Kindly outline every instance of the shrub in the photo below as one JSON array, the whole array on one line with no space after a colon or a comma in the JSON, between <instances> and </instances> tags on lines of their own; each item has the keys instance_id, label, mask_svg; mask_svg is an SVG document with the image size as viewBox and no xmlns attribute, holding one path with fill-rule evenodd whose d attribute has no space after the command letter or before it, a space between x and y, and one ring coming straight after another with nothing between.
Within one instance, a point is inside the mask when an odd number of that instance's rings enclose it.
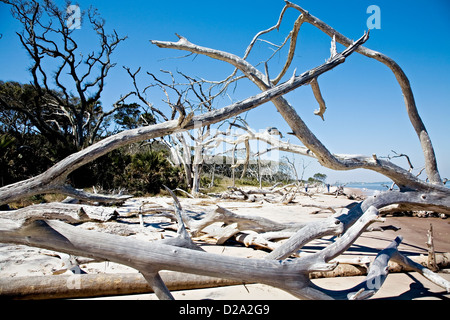
<instances>
[{"instance_id":1,"label":"shrub","mask_svg":"<svg viewBox=\"0 0 450 320\"><path fill-rule=\"evenodd\" d=\"M147 151L136 154L132 156L131 161L125 170L125 177L127 181L128 191L140 194L144 194L148 193L155 194L159 193L164 184L165 185L173 190L178 187L185 188L182 171L178 167L173 167L167 159L168 156L166 152L161 150L162 151Z\"/></svg>"}]
</instances>

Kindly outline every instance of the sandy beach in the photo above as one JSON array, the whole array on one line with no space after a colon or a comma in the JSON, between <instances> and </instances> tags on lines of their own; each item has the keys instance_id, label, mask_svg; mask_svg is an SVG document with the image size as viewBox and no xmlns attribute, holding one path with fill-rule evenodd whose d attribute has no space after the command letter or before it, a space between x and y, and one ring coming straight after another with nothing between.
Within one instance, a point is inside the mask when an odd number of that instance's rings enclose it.
<instances>
[{"instance_id":1,"label":"sandy beach","mask_svg":"<svg viewBox=\"0 0 450 320\"><path fill-rule=\"evenodd\" d=\"M434 218L424 218L405 216L387 216L385 223L374 223L372 227L393 225L399 230L390 230L365 232L340 258L364 257L371 260L397 236L401 235L404 239L399 248L401 252L409 256L427 255L427 231L432 223L436 253L450 252L450 231L448 219ZM226 200L210 198L193 199L189 198L180 198L181 204L188 209L205 210L219 205L237 214L265 217L274 221L290 223L314 221L328 217L332 214L329 210L320 210L312 205L329 206L339 210L356 201L345 196L328 195L311 190L311 196L297 195L293 203L287 205L266 202L260 198L253 202ZM35 276L51 276L66 275L71 272L65 270L65 256L48 250L18 245L0 244L0 278L12 282L20 277ZM167 217L144 213L142 226L137 216L129 214L144 202L172 205L174 201L169 196L155 198L134 198L127 201L119 210L120 216L117 220L104 223L86 222L78 227L93 230L100 230L151 241L175 235L175 230L167 227L172 223ZM372 299L449 299L450 295L420 275L415 273L391 273L382 287ZM224 287L176 291L172 293L176 299L213 299L222 300L235 299L254 300L263 299L272 300L296 299L286 292L262 284L247 284ZM200 237L193 239L207 252L251 258L263 258L268 252L228 241L223 245L212 245ZM87 274L116 273L138 273L134 269L111 262L92 262L79 265ZM364 276L351 276L347 277L321 278L312 280L318 285L330 289L346 289L363 280ZM332 241L329 237L313 241L303 248L301 254L307 254L321 249ZM151 293L120 296L97 297L94 299L116 299L153 300L157 297ZM440 271L440 275L450 281L450 275L445 269ZM346 190L347 194L358 195L359 190Z\"/></svg>"}]
</instances>

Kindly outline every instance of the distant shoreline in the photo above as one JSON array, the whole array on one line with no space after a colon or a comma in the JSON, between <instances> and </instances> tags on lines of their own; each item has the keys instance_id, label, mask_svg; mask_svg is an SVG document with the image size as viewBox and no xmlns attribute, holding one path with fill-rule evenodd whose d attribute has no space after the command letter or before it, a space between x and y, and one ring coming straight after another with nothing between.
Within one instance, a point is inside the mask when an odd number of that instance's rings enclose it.
<instances>
[{"instance_id":1,"label":"distant shoreline","mask_svg":"<svg viewBox=\"0 0 450 320\"><path fill-rule=\"evenodd\" d=\"M391 180L391 182L385 181L387 182L357 182L343 183L339 185L343 185L344 189L360 190L365 196L371 196L377 191L386 191L391 187L393 183ZM398 188L395 184L393 190L398 190ZM448 188L450 188L449 184L444 185ZM333 186L337 186L340 184L333 184Z\"/></svg>"},{"instance_id":2,"label":"distant shoreline","mask_svg":"<svg viewBox=\"0 0 450 320\"><path fill-rule=\"evenodd\" d=\"M392 182L373 182L369 183L361 182L352 182L344 185L344 189L347 189L358 190L364 194L366 196L371 196L377 191L386 191L392 186ZM396 185L393 190L397 189Z\"/></svg>"}]
</instances>

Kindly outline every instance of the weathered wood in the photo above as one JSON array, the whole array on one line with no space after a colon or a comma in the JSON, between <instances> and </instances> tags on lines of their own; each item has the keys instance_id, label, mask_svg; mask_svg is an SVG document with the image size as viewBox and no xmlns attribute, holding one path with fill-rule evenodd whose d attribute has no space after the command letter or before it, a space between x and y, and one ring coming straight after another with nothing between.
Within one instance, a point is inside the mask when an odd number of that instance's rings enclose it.
<instances>
[{"instance_id":1,"label":"weathered wood","mask_svg":"<svg viewBox=\"0 0 450 320\"><path fill-rule=\"evenodd\" d=\"M372 196L366 198L361 204L363 211L368 209L368 207L373 206L377 208L382 208L394 204L399 204L412 210L425 210L434 211L450 215L450 190L429 190L426 189L422 191L410 191L404 192L392 191L388 191Z\"/></svg>"},{"instance_id":2,"label":"weathered wood","mask_svg":"<svg viewBox=\"0 0 450 320\"><path fill-rule=\"evenodd\" d=\"M309 155L316 158L322 165L335 170L350 170L360 168L376 171L393 180L402 190L435 188L444 191L450 192L443 187L438 173L432 145L424 126L417 111L407 77L400 68L393 60L383 56L383 61L387 61L402 87L407 107L408 113L421 141L424 153L427 159L427 171L435 185L431 185L419 179L406 170L386 160L375 160L370 156L332 154L318 138L309 129L293 107L281 96L275 98L271 100L297 137L311 153ZM179 36L180 41L174 42L151 41L160 47L182 50L203 55L226 62L243 72L246 77L253 82L264 92L272 86L266 80L265 75L244 59L230 53L199 46L190 42L186 38ZM311 15L300 7L287 1L286 6L299 10L308 22L316 26L331 37L335 36L335 41L342 43L350 48L355 43L343 36L327 25ZM340 54L336 54L330 60L338 58ZM376 52L371 57L382 56ZM310 75L314 77L315 72L310 71ZM366 51L360 49L361 53Z\"/></svg>"},{"instance_id":3,"label":"weathered wood","mask_svg":"<svg viewBox=\"0 0 450 320\"><path fill-rule=\"evenodd\" d=\"M381 287L386 278L388 271L387 265L391 257L397 252L397 248L401 241L401 237L397 237L389 246L380 252L370 266L365 280L352 288L345 290L327 290L320 288L316 285L311 285L311 289L309 291L310 298L316 298L327 299L327 298L356 300L365 299L375 294Z\"/></svg>"},{"instance_id":4,"label":"weathered wood","mask_svg":"<svg viewBox=\"0 0 450 320\"><path fill-rule=\"evenodd\" d=\"M153 290L143 276L138 273L117 273L115 274L82 274L50 276L32 276L8 278L0 278L0 299L56 299L79 298L98 297L137 294L152 293ZM161 271L160 275L168 289L172 291L218 287L243 284L243 282L212 277L201 276L190 274L166 271ZM368 269L353 262L343 264L341 262L333 271L323 272L313 272L309 275L311 279L332 277L359 276L367 275ZM438 253L435 259L439 268L448 268L450 264L450 253ZM389 273L393 273L414 271L413 268L389 261ZM411 260L421 265L427 265L427 256L411 256Z\"/></svg>"},{"instance_id":5,"label":"weathered wood","mask_svg":"<svg viewBox=\"0 0 450 320\"><path fill-rule=\"evenodd\" d=\"M158 298L161 300L174 300L174 298L170 291L167 287L166 285L157 271L153 272L141 272L145 279L153 290Z\"/></svg>"},{"instance_id":6,"label":"weathered wood","mask_svg":"<svg viewBox=\"0 0 450 320\"><path fill-rule=\"evenodd\" d=\"M251 230L257 232L282 231L288 231L297 230L304 226L304 223L279 223L266 218L250 215L238 215L227 209L219 206L214 210L209 212L203 219L195 221L189 220L188 225L191 231L194 235L197 234L207 226L217 222L222 222L226 224L231 224L236 223L238 229L242 231L247 230Z\"/></svg>"},{"instance_id":7,"label":"weathered wood","mask_svg":"<svg viewBox=\"0 0 450 320\"><path fill-rule=\"evenodd\" d=\"M81 229L60 221L46 220L63 218L70 222L86 219L82 212L63 214L47 215L43 212L32 216L15 216L5 213L1 218L0 241L30 245L97 259L111 260L134 268L141 272L160 298L171 299L171 294L158 272L163 269L230 279L235 281L258 282L278 287L300 298L335 298L358 299L368 297L380 288L373 281L381 283L385 280L388 261L392 259L421 272L427 278L449 290L450 284L434 273L400 254L397 249L401 239L397 239L377 256L370 268L365 282L351 289L332 293L311 284L309 277L312 272L321 272L334 270L338 263L335 258L344 252L373 222L378 221L378 209L390 204L399 203L417 207L426 207L450 215L450 191L441 184L430 140L416 109L408 80L398 65L386 56L361 47L368 38L368 33L353 43L296 5L287 2L282 14L290 7L298 9L302 14L296 21L288 57L285 66L280 74L284 74L291 62L299 27L305 20L328 34L333 35L333 40L349 47L339 54L334 48L327 62L298 76L293 75L288 81L275 87L269 76L267 66L265 75L245 59L229 53L199 46L180 36L177 42L152 41L156 46L187 51L227 62L232 65L258 86L262 93L220 109L194 116L179 108L180 118L162 123L125 131L103 140L64 159L40 175L11 185L0 188L0 204L36 194L55 192L71 195L90 201L120 202L130 196L117 195L113 196L93 195L66 185L67 176L77 168L121 146L135 142L197 128L196 124L208 125L252 109L259 105L271 101L303 144L299 151L317 159L322 165L335 170L347 170L362 168L378 172L392 179L400 187L400 192L386 192L370 197L351 209L348 213L338 214L325 220L302 225L290 226L258 217L240 216L231 213L220 207L200 221L186 219L181 208L175 204L175 216L178 222L178 231L175 239L150 243L120 236ZM301 86L315 81L317 77L343 62L355 50L385 63L392 69L402 89L411 121L421 141L426 160L427 174L432 184L419 179L406 170L374 155L370 156L332 154L311 131L283 95ZM240 230L296 232L289 240L279 246L265 259L249 259L217 255L198 250L190 238L184 224L195 234L216 220L225 223L233 233ZM340 235L333 243L315 254L299 258L282 260L301 248L308 242L329 234ZM263 243L264 237L256 241Z\"/></svg>"},{"instance_id":8,"label":"weathered wood","mask_svg":"<svg viewBox=\"0 0 450 320\"><path fill-rule=\"evenodd\" d=\"M176 247L164 244L159 241L150 243L110 234L105 234L89 230L83 230L59 221L37 221L24 225L21 229L0 230L0 238L2 242L8 242L31 245L71 254L114 261L135 268L144 273L153 273L158 270L167 269L175 271L193 273L201 275L213 276L249 282L258 282L276 286L284 289L300 297L302 296L298 287L293 285L305 277L309 271L323 269L316 263L302 263L302 258L294 261L286 261L281 263L277 260L253 259L238 258L207 253L190 249ZM266 277L269 273L272 277Z\"/></svg>"},{"instance_id":9,"label":"weathered wood","mask_svg":"<svg viewBox=\"0 0 450 320\"><path fill-rule=\"evenodd\" d=\"M421 264L414 261L410 258L403 255L396 251L392 257L394 261L408 268L418 272L422 274L427 279L445 289L450 294L450 281L445 280L436 273L435 273Z\"/></svg>"},{"instance_id":10,"label":"weathered wood","mask_svg":"<svg viewBox=\"0 0 450 320\"><path fill-rule=\"evenodd\" d=\"M251 259L232 257L208 253L184 248L180 248L156 242L139 241L135 239L96 232L89 230L82 230L62 222L53 221L36 221L26 226L19 231L0 231L0 239L4 242L8 242L31 245L72 254L114 261L137 269L144 273L162 269L177 271L250 282L259 282L283 287L285 283L290 283L289 279L303 278L301 270L308 270L299 261L283 262L272 260ZM272 277L266 277L269 273Z\"/></svg>"},{"instance_id":11,"label":"weathered wood","mask_svg":"<svg viewBox=\"0 0 450 320\"><path fill-rule=\"evenodd\" d=\"M239 228L238 230L238 225L237 223L233 223L231 224L226 226L220 229L220 233L214 236L217 238L216 244L218 245L222 245L223 244L229 239L240 232Z\"/></svg>"},{"instance_id":12,"label":"weathered wood","mask_svg":"<svg viewBox=\"0 0 450 320\"><path fill-rule=\"evenodd\" d=\"M439 270L436 263L436 256L434 248L433 233L433 228L431 223L430 222L430 227L428 231L427 232L427 242L426 242L428 249L428 257L427 266L430 270L435 272Z\"/></svg>"},{"instance_id":13,"label":"weathered wood","mask_svg":"<svg viewBox=\"0 0 450 320\"><path fill-rule=\"evenodd\" d=\"M432 186L428 183L422 181L404 169L386 160L374 160L372 156L368 157L356 155L333 155L309 129L294 109L281 95L271 100L295 134L303 143L307 149L313 151L309 155L318 159L321 164L329 168L336 170L348 170L360 168L364 168L378 172L392 179L402 190L411 188L420 189L426 189L435 188L445 192L450 192L443 187L439 186ZM241 71L263 91L267 90L271 87L264 82L265 76L259 71L246 61L230 53L203 47L193 44L183 37L177 36L181 39L177 42L171 42L153 41L151 42L163 48L169 48L183 50L203 55L229 63ZM353 50L350 45L345 51L334 56L331 60L337 59L348 50ZM315 71L309 71L310 76L316 75ZM362 38L357 41L365 42ZM350 42L353 46L355 43Z\"/></svg>"},{"instance_id":14,"label":"weathered wood","mask_svg":"<svg viewBox=\"0 0 450 320\"><path fill-rule=\"evenodd\" d=\"M317 78L314 78L310 83L312 89L314 94L315 99L316 99L319 104L319 109L314 111L314 114L320 116L323 121L324 119L324 114L326 110L326 105L321 93ZM335 45L333 49L336 49Z\"/></svg>"},{"instance_id":15,"label":"weathered wood","mask_svg":"<svg viewBox=\"0 0 450 320\"><path fill-rule=\"evenodd\" d=\"M367 33L362 38L331 60L298 76L292 78L284 83L251 97L222 108L207 112L201 115L193 116L191 120L181 128L177 120L170 120L165 122L123 131L119 133L106 138L88 147L65 158L43 173L32 178L8 185L0 188L0 204L12 202L28 196L46 193L61 193L90 201L92 195L84 192L82 193L65 184L66 179L69 174L78 168L113 150L128 144L159 137L178 132L186 131L195 127L196 123L201 123L205 125L216 123L254 108L308 83L313 78L313 74L317 76L330 70L342 63L356 48L368 39ZM176 43L168 43L157 41L151 41L160 47L180 46L189 42L184 38L180 37L180 41ZM96 201L117 201L117 196L106 196L102 199L99 195L95 195ZM129 197L121 196L120 202ZM203 53L209 51L200 48Z\"/></svg>"},{"instance_id":16,"label":"weathered wood","mask_svg":"<svg viewBox=\"0 0 450 320\"><path fill-rule=\"evenodd\" d=\"M425 164L427 175L431 182L435 184L441 185L442 181L439 174L434 149L432 145L431 140L417 109L413 93L408 78L400 66L394 60L382 53L370 49L363 46L359 46L356 51L363 55L376 60L384 64L393 72L402 91L406 109L411 123L416 132L421 144L425 159ZM347 46L352 45L352 40L342 34L318 18L312 15L298 5L285 0L286 6L300 11L304 21L316 27L342 45Z\"/></svg>"},{"instance_id":17,"label":"weathered wood","mask_svg":"<svg viewBox=\"0 0 450 320\"><path fill-rule=\"evenodd\" d=\"M119 215L115 208L65 203L54 203L39 204L28 206L20 209L7 211L0 211L0 221L12 223L14 221L20 225L26 224L36 220L49 219L55 219L67 221L69 223L77 223L95 220L103 222L114 219Z\"/></svg>"},{"instance_id":18,"label":"weathered wood","mask_svg":"<svg viewBox=\"0 0 450 320\"><path fill-rule=\"evenodd\" d=\"M56 299L81 298L150 293L155 292L144 277L138 273L119 273L117 274L78 274L70 275L15 277L14 279L0 278L0 299ZM175 272L168 272L161 271L161 278L169 290L175 291L180 290L207 288L242 284L242 281L237 281L211 277Z\"/></svg>"},{"instance_id":19,"label":"weathered wood","mask_svg":"<svg viewBox=\"0 0 450 320\"><path fill-rule=\"evenodd\" d=\"M60 221L50 220L46 221L38 220L25 224L19 228L15 227L10 229L3 228L0 232L0 241L5 242L30 245L70 254L117 262L134 268L145 274L156 274L161 269L229 279L238 281L263 283L280 288L300 298L316 298L320 295L312 295L309 286L309 273L317 271L329 271L335 268L337 264L328 262L348 248L359 236L370 223L377 221L376 210L372 207L348 228L344 228L341 223L333 224L341 230L347 230L335 242L318 253L292 260L258 259L249 259L219 255L165 244L160 241L150 242L110 234L106 234L90 230L84 230ZM305 238L313 239L319 236L324 231L316 224L309 224L297 232L298 240L306 242ZM428 275L440 284L448 285L432 273ZM357 210L347 214L359 215ZM354 219L346 219L350 222Z\"/></svg>"}]
</instances>

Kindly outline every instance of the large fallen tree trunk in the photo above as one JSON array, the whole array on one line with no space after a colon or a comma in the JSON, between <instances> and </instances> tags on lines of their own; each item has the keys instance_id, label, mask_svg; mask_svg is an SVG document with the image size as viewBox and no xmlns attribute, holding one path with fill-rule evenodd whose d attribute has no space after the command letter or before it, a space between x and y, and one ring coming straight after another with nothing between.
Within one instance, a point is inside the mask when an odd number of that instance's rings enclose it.
<instances>
[{"instance_id":1,"label":"large fallen tree trunk","mask_svg":"<svg viewBox=\"0 0 450 320\"><path fill-rule=\"evenodd\" d=\"M368 33L355 42L351 42L299 7L287 2L277 25L269 30L277 29L286 10L295 6L301 13L294 26L288 57L284 69L274 81L269 78L267 64L265 75L246 60L253 44L263 32L257 35L243 58L226 52L199 46L180 36L177 42L152 41L156 46L187 51L230 63L261 89L262 93L220 109L197 115L181 112L178 119L122 132L107 138L66 158L38 176L0 188L0 205L32 195L53 192L63 193L89 201L122 202L130 196L113 196L93 195L76 189L66 184L67 176L76 169L119 147L132 143L192 129L199 123L204 126L224 120L271 101L292 129L293 133L304 145L303 151L309 156L316 158L322 165L335 170L348 170L362 168L378 172L393 180L399 187L399 192L383 192L367 199L344 213L335 214L324 220L297 226L288 240L276 248L264 259L251 259L226 256L204 252L191 240L187 228L196 233L217 217L212 216L204 221L190 221L184 217L180 206L175 205L175 214L178 225L177 237L151 242L83 229L55 219L60 219L71 223L85 220L87 215L75 208L49 214L51 208L43 207L29 215L25 210L16 215L12 212L1 213L0 242L23 244L95 259L112 261L135 268L141 273L160 299L173 299L159 272L163 269L248 283L255 282L271 285L302 299L363 299L371 296L380 288L387 275L390 259L421 273L433 282L450 291L450 283L397 251L402 237L396 238L388 247L380 252L370 266L366 279L354 288L341 291L331 291L320 288L310 281L311 273L335 270L338 263L335 259L349 248L371 223L379 220L378 209L394 204L405 204L419 208L425 208L450 214L450 191L443 186L435 165L434 153L429 138L417 112L407 78L398 66L386 57L378 53L362 51L372 57L378 57L390 66L397 77L402 88L411 122L419 135L426 160L428 178L432 183L421 180L408 171L386 160L379 159L376 155L368 156L332 154L311 131L283 95L303 85L312 83L321 107L318 113L322 118L325 111L323 98L318 96L317 77L339 65L354 51L368 39ZM325 63L298 76L293 75L289 81L278 84L291 63L300 26L304 21L320 27L326 34L333 33L332 49L337 41L349 46L340 54L333 50L331 56ZM286 225L275 223L262 219L245 217L239 219L219 208L220 218L230 223L229 234L240 228L250 228L274 232L286 232ZM285 259L310 242L326 235L339 235L330 245L313 254L292 259Z\"/></svg>"},{"instance_id":2,"label":"large fallen tree trunk","mask_svg":"<svg viewBox=\"0 0 450 320\"><path fill-rule=\"evenodd\" d=\"M29 206L16 210L0 211L0 221L4 222L11 221L11 219L29 222L33 220L42 219L63 219L69 223L76 222L76 223L94 220L103 222L114 219L119 215L116 208L74 204L60 203L47 203L45 204L38 204Z\"/></svg>"},{"instance_id":3,"label":"large fallen tree trunk","mask_svg":"<svg viewBox=\"0 0 450 320\"><path fill-rule=\"evenodd\" d=\"M12 280L8 278L0 278L0 299L25 299L29 300L52 299L85 298L153 293L154 291L142 275L138 273L118 273L116 274L81 274L50 276L32 276L16 277ZM161 277L169 290L173 291L220 287L244 284L250 284L239 281L175 272L169 272L161 271ZM314 272L309 275L313 279L328 277L363 276L367 274L367 267L351 263L349 264L339 264L333 271L323 272ZM445 268L450 266L450 253L436 255L436 263L439 268ZM412 268L407 268L395 262L389 264L389 273L416 271ZM426 265L428 258L424 256L410 257L416 263Z\"/></svg>"}]
</instances>

